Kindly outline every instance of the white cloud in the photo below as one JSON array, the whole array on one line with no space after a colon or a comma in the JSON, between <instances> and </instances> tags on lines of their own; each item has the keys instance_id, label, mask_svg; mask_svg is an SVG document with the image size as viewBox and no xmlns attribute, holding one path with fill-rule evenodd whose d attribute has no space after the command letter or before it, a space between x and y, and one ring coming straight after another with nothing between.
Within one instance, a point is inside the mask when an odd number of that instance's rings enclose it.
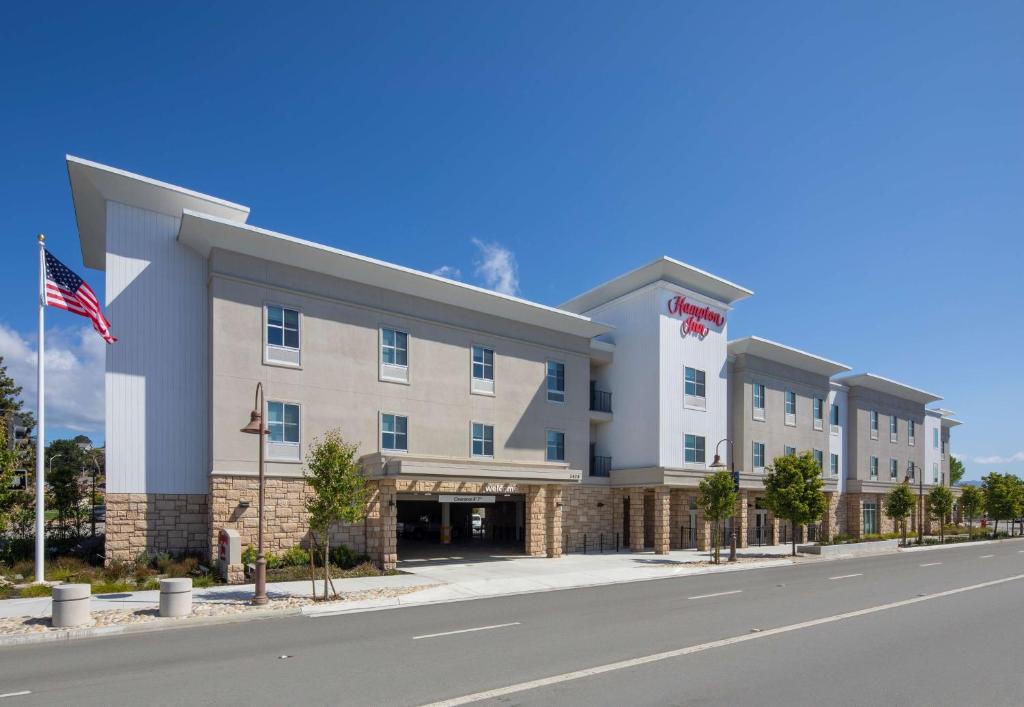
<instances>
[{"instance_id":1,"label":"white cloud","mask_svg":"<svg viewBox=\"0 0 1024 707\"><path fill-rule=\"evenodd\" d=\"M450 279L460 280L462 275L461 270L457 267L446 265L444 265L432 271L432 274L438 276Z\"/></svg>"},{"instance_id":2,"label":"white cloud","mask_svg":"<svg viewBox=\"0 0 1024 707\"><path fill-rule=\"evenodd\" d=\"M1013 463L1024 462L1024 451L1019 451L1007 457L997 455L974 457L972 462L984 465L999 464L1009 464Z\"/></svg>"},{"instance_id":3,"label":"white cloud","mask_svg":"<svg viewBox=\"0 0 1024 707\"><path fill-rule=\"evenodd\" d=\"M45 359L46 423L48 428L60 427L84 433L95 438L102 438L105 418L104 399L105 344L90 326L65 329L56 328L47 331ZM4 359L8 375L23 388L22 396L26 409L36 412L36 366L37 352L35 344L10 327L0 323L0 354Z\"/></svg>"},{"instance_id":4,"label":"white cloud","mask_svg":"<svg viewBox=\"0 0 1024 707\"><path fill-rule=\"evenodd\" d=\"M500 293L510 295L517 295L519 290L518 267L514 254L508 249L497 243L487 243L475 238L471 240L479 250L478 258L475 263L475 274L483 280L485 286Z\"/></svg>"}]
</instances>

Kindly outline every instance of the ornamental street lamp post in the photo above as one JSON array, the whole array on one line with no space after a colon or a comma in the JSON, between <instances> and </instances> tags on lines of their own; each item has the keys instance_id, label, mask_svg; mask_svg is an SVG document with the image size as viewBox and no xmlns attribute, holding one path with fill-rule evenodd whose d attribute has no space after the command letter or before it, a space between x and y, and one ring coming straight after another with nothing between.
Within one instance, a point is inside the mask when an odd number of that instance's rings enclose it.
<instances>
[{"instance_id":1,"label":"ornamental street lamp post","mask_svg":"<svg viewBox=\"0 0 1024 707\"><path fill-rule=\"evenodd\" d=\"M255 588L252 604L257 605L265 605L268 601L266 590L266 563L263 544L265 486L264 469L264 435L270 434L265 426L263 414L264 404L262 383L258 382L256 389L255 406L250 415L250 423L240 430L244 433L257 435L258 443L258 463L259 483L257 555L255 573Z\"/></svg>"},{"instance_id":2,"label":"ornamental street lamp post","mask_svg":"<svg viewBox=\"0 0 1024 707\"><path fill-rule=\"evenodd\" d=\"M735 490L739 492L739 481L738 476L735 470L733 450L733 441L728 439L721 439L716 446L716 451L713 462L710 464L710 468L724 468L725 465L721 462L719 451L720 445L724 442L728 442L730 447L730 471L733 479ZM736 529L737 521L734 508L733 518L731 520L731 533L729 562L737 562L737 540Z\"/></svg>"},{"instance_id":3,"label":"ornamental street lamp post","mask_svg":"<svg viewBox=\"0 0 1024 707\"><path fill-rule=\"evenodd\" d=\"M919 546L923 545L923 474L917 475L916 474L916 469L914 462L909 462L906 480L913 481L916 475L919 489L917 507L918 515L917 519L918 541Z\"/></svg>"}]
</instances>

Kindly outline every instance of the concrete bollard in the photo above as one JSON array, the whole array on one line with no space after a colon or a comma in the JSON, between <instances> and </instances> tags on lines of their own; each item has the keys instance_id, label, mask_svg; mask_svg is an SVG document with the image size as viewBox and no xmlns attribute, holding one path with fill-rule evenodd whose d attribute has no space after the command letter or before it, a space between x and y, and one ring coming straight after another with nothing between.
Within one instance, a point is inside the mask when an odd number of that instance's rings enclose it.
<instances>
[{"instance_id":1,"label":"concrete bollard","mask_svg":"<svg viewBox=\"0 0 1024 707\"><path fill-rule=\"evenodd\" d=\"M90 614L91 584L65 584L52 587L51 627L66 627L77 626L89 623L91 618Z\"/></svg>"},{"instance_id":2,"label":"concrete bollard","mask_svg":"<svg viewBox=\"0 0 1024 707\"><path fill-rule=\"evenodd\" d=\"M190 615L192 610L192 578L168 578L159 580L160 590L159 613L160 617L180 617Z\"/></svg>"}]
</instances>

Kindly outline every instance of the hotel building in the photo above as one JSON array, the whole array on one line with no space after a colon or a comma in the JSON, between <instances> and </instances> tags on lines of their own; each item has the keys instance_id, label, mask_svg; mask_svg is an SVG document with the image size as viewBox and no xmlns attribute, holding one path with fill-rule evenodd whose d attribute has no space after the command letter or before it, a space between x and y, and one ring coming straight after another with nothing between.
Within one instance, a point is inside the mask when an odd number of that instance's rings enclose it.
<instances>
[{"instance_id":1,"label":"hotel building","mask_svg":"<svg viewBox=\"0 0 1024 707\"><path fill-rule=\"evenodd\" d=\"M948 431L958 423L947 410L927 408L938 396L871 374L848 375L849 366L758 337L728 341L729 312L752 291L672 258L658 258L554 308L249 225L249 208L74 157L66 158L85 266L106 272L106 312L120 341L106 349L107 557L127 560L143 551L210 554L219 528L238 530L243 546L256 543L258 452L252 437L241 433L261 383L267 419L265 545L274 553L309 542L303 460L313 440L333 428L355 443L372 493L364 522L334 528L333 538L393 568L404 548L420 543L473 541L551 557L578 550L706 547L712 531L694 500L715 453L739 472L741 497L735 520L740 545L886 531L880 499L895 482L923 473L925 490L948 479ZM777 456L811 450L821 465L829 508L820 525L795 529L774 520L762 501L764 471Z\"/></svg>"}]
</instances>

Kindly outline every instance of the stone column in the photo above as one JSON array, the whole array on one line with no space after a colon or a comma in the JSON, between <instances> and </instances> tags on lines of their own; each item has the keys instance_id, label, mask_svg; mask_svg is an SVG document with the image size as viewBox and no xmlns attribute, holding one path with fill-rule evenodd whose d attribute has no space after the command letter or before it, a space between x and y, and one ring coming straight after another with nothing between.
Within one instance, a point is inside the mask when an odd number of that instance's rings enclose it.
<instances>
[{"instance_id":1,"label":"stone column","mask_svg":"<svg viewBox=\"0 0 1024 707\"><path fill-rule=\"evenodd\" d=\"M644 550L644 489L640 487L630 489L629 519L630 525L630 551L635 552L640 552Z\"/></svg>"},{"instance_id":2,"label":"stone column","mask_svg":"<svg viewBox=\"0 0 1024 707\"><path fill-rule=\"evenodd\" d=\"M769 511L767 518L771 527L770 542L771 545L778 545L779 541L779 520L775 517L773 513Z\"/></svg>"},{"instance_id":3,"label":"stone column","mask_svg":"<svg viewBox=\"0 0 1024 707\"><path fill-rule=\"evenodd\" d=\"M863 494L849 494L847 498L847 522L849 535L854 538L861 538L863 531Z\"/></svg>"},{"instance_id":4,"label":"stone column","mask_svg":"<svg viewBox=\"0 0 1024 707\"><path fill-rule=\"evenodd\" d=\"M737 508L734 522L739 522L736 527L737 539L737 548L746 548L748 545L748 508L749 492L746 490L741 490L738 495Z\"/></svg>"},{"instance_id":5,"label":"stone column","mask_svg":"<svg viewBox=\"0 0 1024 707\"><path fill-rule=\"evenodd\" d=\"M562 538L563 488L559 485L547 485L546 490L545 508L546 516L546 553L548 558L557 558L562 556Z\"/></svg>"},{"instance_id":6,"label":"stone column","mask_svg":"<svg viewBox=\"0 0 1024 707\"><path fill-rule=\"evenodd\" d=\"M654 549L656 554L668 554L670 549L672 529L670 523L671 514L670 509L671 493L669 488L664 486L655 488L654 503Z\"/></svg>"},{"instance_id":7,"label":"stone column","mask_svg":"<svg viewBox=\"0 0 1024 707\"><path fill-rule=\"evenodd\" d=\"M532 485L527 487L525 513L526 518L525 539L525 553L532 556L546 556L546 529L544 500L546 495L544 486Z\"/></svg>"},{"instance_id":8,"label":"stone column","mask_svg":"<svg viewBox=\"0 0 1024 707\"><path fill-rule=\"evenodd\" d=\"M450 503L441 503L441 544L451 544Z\"/></svg>"},{"instance_id":9,"label":"stone column","mask_svg":"<svg viewBox=\"0 0 1024 707\"><path fill-rule=\"evenodd\" d=\"M622 489L616 488L612 488L610 496L611 501L612 531L613 535L610 541L610 546L615 548L617 542L622 546L625 530L624 526L623 499L624 495Z\"/></svg>"},{"instance_id":10,"label":"stone column","mask_svg":"<svg viewBox=\"0 0 1024 707\"><path fill-rule=\"evenodd\" d=\"M378 565L385 570L394 570L397 565L397 493L394 480L385 479L378 482L377 515L377 528L375 553Z\"/></svg>"},{"instance_id":11,"label":"stone column","mask_svg":"<svg viewBox=\"0 0 1024 707\"><path fill-rule=\"evenodd\" d=\"M836 492L829 492L825 494L826 498L826 509L822 519L821 528L821 542L831 541L838 532L838 516L839 494Z\"/></svg>"},{"instance_id":12,"label":"stone column","mask_svg":"<svg viewBox=\"0 0 1024 707\"><path fill-rule=\"evenodd\" d=\"M679 549L683 547L682 527L685 523L684 516L688 518L688 498L685 493L679 490L672 490L670 493L670 548Z\"/></svg>"},{"instance_id":13,"label":"stone column","mask_svg":"<svg viewBox=\"0 0 1024 707\"><path fill-rule=\"evenodd\" d=\"M705 519L704 511L698 506L696 515L697 519L696 539L697 549L701 551L705 551L710 550L712 544L711 539L712 530L711 523Z\"/></svg>"}]
</instances>

